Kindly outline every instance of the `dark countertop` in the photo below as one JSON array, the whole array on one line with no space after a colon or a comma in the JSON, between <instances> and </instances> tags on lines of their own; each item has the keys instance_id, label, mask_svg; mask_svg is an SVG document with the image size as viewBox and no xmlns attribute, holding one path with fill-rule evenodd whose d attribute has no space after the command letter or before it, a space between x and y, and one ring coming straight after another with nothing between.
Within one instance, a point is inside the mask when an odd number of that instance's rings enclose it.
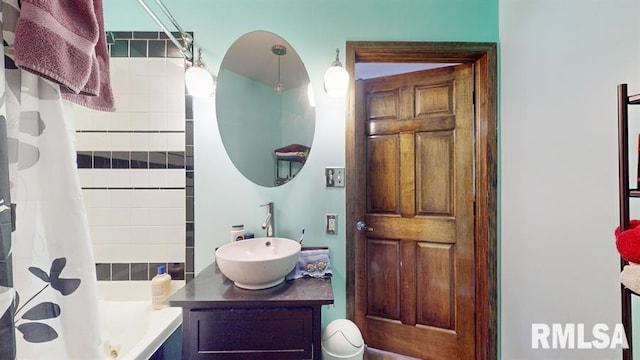
<instances>
[{"instance_id":1,"label":"dark countertop","mask_svg":"<svg viewBox=\"0 0 640 360\"><path fill-rule=\"evenodd\" d=\"M173 307L194 308L227 308L250 307L316 306L334 303L331 279L302 278L290 281L286 281L274 287L261 290L247 290L236 287L233 282L222 274L214 262L206 268L187 284L168 299L168 303Z\"/></svg>"}]
</instances>

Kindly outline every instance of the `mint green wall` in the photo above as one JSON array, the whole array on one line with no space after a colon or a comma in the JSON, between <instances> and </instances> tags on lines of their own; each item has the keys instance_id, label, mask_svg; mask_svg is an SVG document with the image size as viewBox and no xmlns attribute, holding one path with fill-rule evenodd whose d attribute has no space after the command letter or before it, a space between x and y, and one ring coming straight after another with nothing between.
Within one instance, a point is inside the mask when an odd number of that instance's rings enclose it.
<instances>
[{"instance_id":1,"label":"mint green wall","mask_svg":"<svg viewBox=\"0 0 640 360\"><path fill-rule=\"evenodd\" d=\"M294 143L311 146L315 127L315 108L309 105L306 86L289 89L277 96L272 87L259 83L226 69L221 69L218 74L218 85L215 102L217 107L216 116L224 121L218 122L219 132L225 134L224 147L228 154L234 154L232 160L237 170L257 184L266 187L273 186L276 177L273 150ZM289 163L280 162L280 177L289 172ZM292 163L292 175L300 168L300 163Z\"/></svg>"},{"instance_id":2,"label":"mint green wall","mask_svg":"<svg viewBox=\"0 0 640 360\"><path fill-rule=\"evenodd\" d=\"M344 54L345 43L350 40L441 41L498 41L498 0L260 0L165 0L165 4L186 30L193 31L210 71L216 73L227 49L239 36L254 30L267 30L280 35L292 45L306 66L316 95L316 121L313 148L305 166L294 180L279 188L266 188L255 185L242 177L230 162L221 143L215 115L215 102L211 99L195 100L195 165L196 273L214 261L214 248L226 242L231 224L243 223L248 230L260 235L265 233L259 227L264 219L265 209L257 206L272 200L275 204L276 235L297 238L301 226L306 228L306 245L324 245L330 248L334 267L333 288L335 296L335 306L324 309L324 323L345 316L345 189L326 189L323 182L325 166L345 166L344 124L346 105L345 98L330 98L323 92L322 77L335 55L336 47ZM133 0L108 0L104 2L106 30L160 30ZM338 214L338 235L327 235L324 231L324 217L328 212Z\"/></svg>"},{"instance_id":3,"label":"mint green wall","mask_svg":"<svg viewBox=\"0 0 640 360\"><path fill-rule=\"evenodd\" d=\"M282 109L280 96L276 95L272 88L244 77L228 70L223 70L218 73L218 83L225 86L220 86L216 94L217 115L226 120L219 123L220 132L226 134L224 145L226 151L234 155L233 159L234 164L241 173L250 178L256 183L267 187L274 183L275 171L273 156L273 150L281 146L281 129Z\"/></svg>"},{"instance_id":4,"label":"mint green wall","mask_svg":"<svg viewBox=\"0 0 640 360\"><path fill-rule=\"evenodd\" d=\"M284 146L295 143L305 145L311 147L313 140L313 136L315 129L315 107L309 106L309 102L307 94L307 87L303 86L286 90L282 94L282 119L281 128L282 140L280 145Z\"/></svg>"}]
</instances>

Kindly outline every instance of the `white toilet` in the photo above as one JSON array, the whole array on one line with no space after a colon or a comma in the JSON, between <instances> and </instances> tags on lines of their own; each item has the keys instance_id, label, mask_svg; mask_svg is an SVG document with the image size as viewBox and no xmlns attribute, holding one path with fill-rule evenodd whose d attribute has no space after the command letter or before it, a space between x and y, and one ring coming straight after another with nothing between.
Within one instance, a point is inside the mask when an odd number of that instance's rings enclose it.
<instances>
[{"instance_id":1,"label":"white toilet","mask_svg":"<svg viewBox=\"0 0 640 360\"><path fill-rule=\"evenodd\" d=\"M324 360L362 360L365 348L365 344L361 334L358 328L352 321L345 319L338 319L329 323L322 332L322 352Z\"/></svg>"}]
</instances>

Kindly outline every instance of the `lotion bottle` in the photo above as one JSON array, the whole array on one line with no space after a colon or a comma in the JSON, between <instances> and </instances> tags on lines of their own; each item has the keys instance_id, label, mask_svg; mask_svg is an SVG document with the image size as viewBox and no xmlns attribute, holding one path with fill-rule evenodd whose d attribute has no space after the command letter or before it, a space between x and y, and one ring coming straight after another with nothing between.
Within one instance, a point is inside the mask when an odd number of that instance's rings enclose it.
<instances>
[{"instance_id":1,"label":"lotion bottle","mask_svg":"<svg viewBox=\"0 0 640 360\"><path fill-rule=\"evenodd\" d=\"M160 265L157 269L157 275L154 276L151 281L152 295L152 305L154 309L161 309L164 305L164 300L168 297L170 293L171 283L171 276L167 273L164 265Z\"/></svg>"}]
</instances>

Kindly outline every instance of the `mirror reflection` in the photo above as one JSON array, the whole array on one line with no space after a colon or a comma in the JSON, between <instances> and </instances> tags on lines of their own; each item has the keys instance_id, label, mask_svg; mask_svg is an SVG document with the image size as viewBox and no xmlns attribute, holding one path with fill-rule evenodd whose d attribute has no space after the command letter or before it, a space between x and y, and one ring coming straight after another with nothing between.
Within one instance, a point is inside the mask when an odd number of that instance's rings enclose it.
<instances>
[{"instance_id":1,"label":"mirror reflection","mask_svg":"<svg viewBox=\"0 0 640 360\"><path fill-rule=\"evenodd\" d=\"M303 167L311 148L315 126L315 109L311 104L313 97L309 93L310 83L308 74L299 56L288 42L276 34L265 31L255 31L243 35L233 43L225 55L218 73L218 81L216 95L216 110L218 124L223 143L229 157L237 169L248 179L258 185L269 187L281 185L293 179Z\"/></svg>"}]
</instances>

